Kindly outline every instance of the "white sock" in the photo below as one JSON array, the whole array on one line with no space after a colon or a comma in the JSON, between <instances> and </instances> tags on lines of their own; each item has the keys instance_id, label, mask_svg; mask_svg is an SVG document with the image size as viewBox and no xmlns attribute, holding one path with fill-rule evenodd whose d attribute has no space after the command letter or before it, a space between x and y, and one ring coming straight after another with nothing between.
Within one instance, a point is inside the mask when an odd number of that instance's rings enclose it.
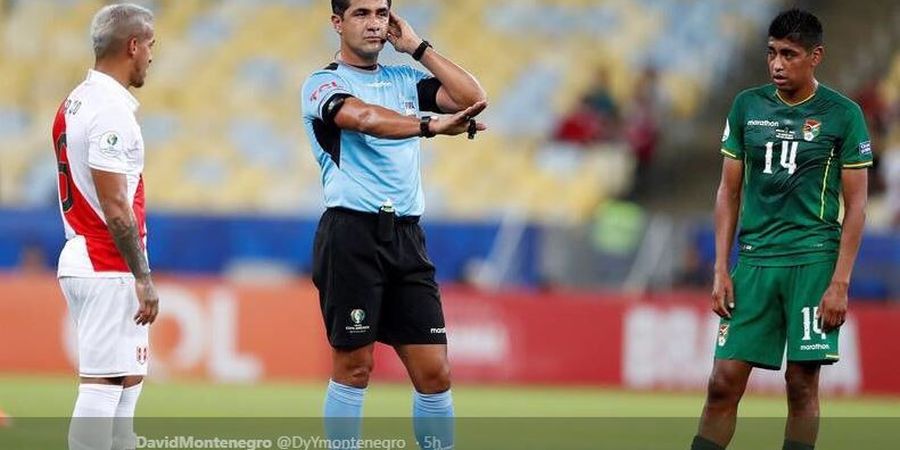
<instances>
[{"instance_id":1,"label":"white sock","mask_svg":"<svg viewBox=\"0 0 900 450\"><path fill-rule=\"evenodd\" d=\"M113 441L112 450L135 450L137 443L133 425L133 419L138 399L142 391L143 382L128 388L124 388L115 413L115 422L113 432Z\"/></svg>"},{"instance_id":2,"label":"white sock","mask_svg":"<svg viewBox=\"0 0 900 450\"><path fill-rule=\"evenodd\" d=\"M80 384L78 396L70 425L68 440L70 450L103 450L111 448L112 442L113 419L123 390L121 386L96 384Z\"/></svg>"}]
</instances>

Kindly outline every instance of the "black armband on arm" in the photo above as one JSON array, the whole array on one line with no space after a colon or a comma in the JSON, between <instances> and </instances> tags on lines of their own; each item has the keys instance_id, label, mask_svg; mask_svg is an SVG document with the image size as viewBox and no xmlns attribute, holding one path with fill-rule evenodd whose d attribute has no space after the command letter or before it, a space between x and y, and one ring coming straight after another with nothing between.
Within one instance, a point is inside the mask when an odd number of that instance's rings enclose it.
<instances>
[{"instance_id":1,"label":"black armband on arm","mask_svg":"<svg viewBox=\"0 0 900 450\"><path fill-rule=\"evenodd\" d=\"M346 98L352 97L351 95L343 93L337 93L332 96L326 101L322 107L322 119L326 124L330 126L334 125L334 119L344 104Z\"/></svg>"},{"instance_id":2,"label":"black armband on arm","mask_svg":"<svg viewBox=\"0 0 900 450\"><path fill-rule=\"evenodd\" d=\"M432 112L440 114L444 113L437 104L437 94L442 85L441 81L436 78L427 78L417 82L417 90L419 102L419 110Z\"/></svg>"}]
</instances>

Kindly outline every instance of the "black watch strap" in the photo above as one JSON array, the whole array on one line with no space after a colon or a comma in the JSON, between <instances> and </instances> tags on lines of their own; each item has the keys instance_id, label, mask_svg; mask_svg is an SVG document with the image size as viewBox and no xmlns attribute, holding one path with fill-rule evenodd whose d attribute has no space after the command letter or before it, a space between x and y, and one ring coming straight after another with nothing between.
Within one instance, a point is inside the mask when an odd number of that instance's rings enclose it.
<instances>
[{"instance_id":1,"label":"black watch strap","mask_svg":"<svg viewBox=\"0 0 900 450\"><path fill-rule=\"evenodd\" d=\"M429 125L432 119L432 116L424 116L420 118L420 137L430 138L435 136L436 134L431 131Z\"/></svg>"},{"instance_id":2,"label":"black watch strap","mask_svg":"<svg viewBox=\"0 0 900 450\"><path fill-rule=\"evenodd\" d=\"M421 60L428 47L429 48L434 48L427 40L423 40L423 41L414 52L412 55L413 59L417 61Z\"/></svg>"}]
</instances>

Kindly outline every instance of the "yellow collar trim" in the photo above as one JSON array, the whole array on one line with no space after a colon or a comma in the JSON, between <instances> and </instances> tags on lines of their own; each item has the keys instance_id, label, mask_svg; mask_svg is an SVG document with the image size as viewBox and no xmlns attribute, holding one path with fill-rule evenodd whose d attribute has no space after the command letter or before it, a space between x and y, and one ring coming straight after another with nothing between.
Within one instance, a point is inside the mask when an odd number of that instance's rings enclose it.
<instances>
[{"instance_id":1,"label":"yellow collar trim","mask_svg":"<svg viewBox=\"0 0 900 450\"><path fill-rule=\"evenodd\" d=\"M816 87L811 95L805 99L802 100L795 103L792 103L786 100L781 96L779 91L776 86L775 96L786 105L792 107L798 106L807 102L814 98L818 91L819 86L816 82Z\"/></svg>"}]
</instances>

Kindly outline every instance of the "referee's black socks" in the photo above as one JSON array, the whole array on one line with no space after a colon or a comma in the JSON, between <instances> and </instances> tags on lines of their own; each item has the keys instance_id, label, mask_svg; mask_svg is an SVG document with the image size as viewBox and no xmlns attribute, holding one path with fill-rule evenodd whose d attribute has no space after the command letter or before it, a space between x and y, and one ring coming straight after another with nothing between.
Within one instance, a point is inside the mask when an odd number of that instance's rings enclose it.
<instances>
[{"instance_id":1,"label":"referee's black socks","mask_svg":"<svg viewBox=\"0 0 900 450\"><path fill-rule=\"evenodd\" d=\"M691 447L691 450L724 450L724 447L721 446L712 441L711 441L698 435L694 437Z\"/></svg>"}]
</instances>

